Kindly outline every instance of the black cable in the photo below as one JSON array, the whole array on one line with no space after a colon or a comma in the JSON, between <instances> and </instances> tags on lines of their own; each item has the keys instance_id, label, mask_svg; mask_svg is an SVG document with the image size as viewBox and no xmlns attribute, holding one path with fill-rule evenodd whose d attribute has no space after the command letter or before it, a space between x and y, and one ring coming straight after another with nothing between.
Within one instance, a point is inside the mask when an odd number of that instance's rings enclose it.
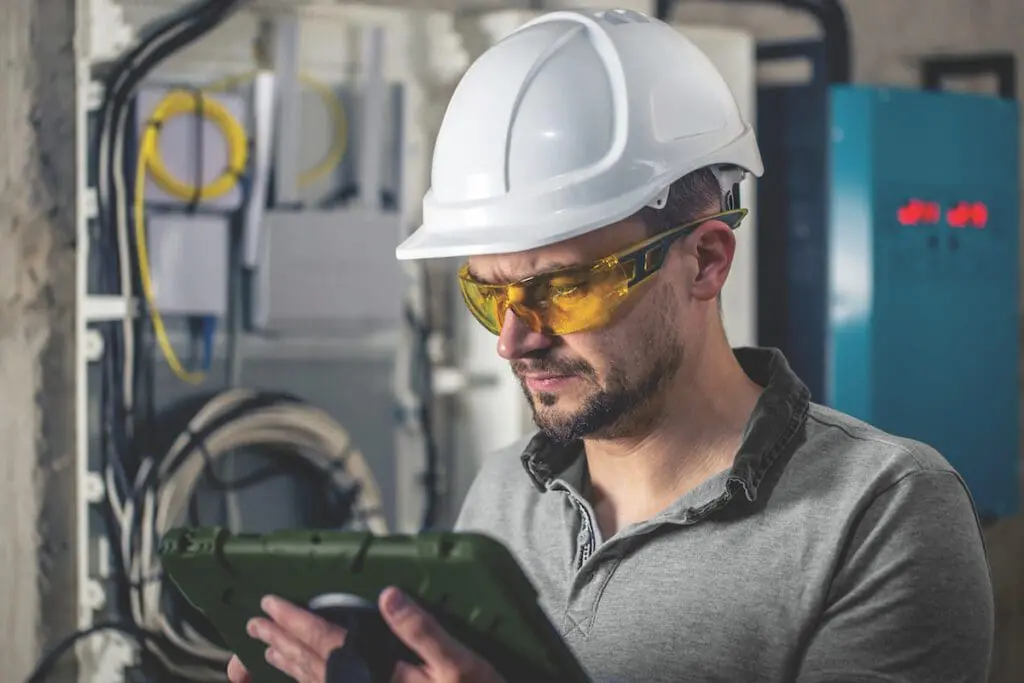
<instances>
[{"instance_id":1,"label":"black cable","mask_svg":"<svg viewBox=\"0 0 1024 683\"><path fill-rule=\"evenodd\" d=\"M153 39L142 43L117 64L106 81L106 96L100 110L100 123L93 149L92 161L95 166L94 174L99 182L97 196L98 204L101 288L108 294L118 293L126 283L120 283L120 257L117 246L116 213L114 209L117 198L114 177L116 167L124 161L115 157L121 131L110 127L120 125L129 99L138 83L164 58L214 26L216 21L237 2L219 2L206 0L203 8L188 7L188 12L164 23L158 30L150 32ZM119 455L124 455L124 447L133 432L130 415L125 414L123 392L114 381L109 388L108 397L104 402L104 428L107 433L106 441L112 451ZM183 30L180 36L157 48L138 66L132 65L148 48L152 41L160 38L181 26L196 22L199 26ZM111 344L108 352L104 354L104 374L114 376L123 371L122 354L113 350L121 344ZM100 177L100 161L104 141L108 142L106 149L106 177ZM104 341L117 343L117 334L111 330Z\"/></svg>"},{"instance_id":2,"label":"black cable","mask_svg":"<svg viewBox=\"0 0 1024 683\"><path fill-rule=\"evenodd\" d=\"M425 467L420 479L424 490L425 503L420 526L421 532L430 530L436 525L440 507L439 476L439 455L434 430L433 403L435 399L433 387L433 370L429 352L429 342L431 330L429 323L429 315L424 315L422 320L417 318L411 308L406 307L406 320L415 334L415 364L420 373L414 379L418 405L418 413L417 418L423 435L425 458Z\"/></svg>"},{"instance_id":3,"label":"black cable","mask_svg":"<svg viewBox=\"0 0 1024 683\"><path fill-rule=\"evenodd\" d=\"M113 241L113 251L116 255L116 230L103 230L116 226L117 215L114 208L117 200L114 178L115 169L123 160L116 158L117 144L124 112L139 83L164 59L212 29L240 4L240 0L200 0L180 10L152 30L146 30L146 35L139 45L116 63L105 81L105 96L99 111L99 124L90 157L92 174L97 180L97 197L98 219L103 237ZM148 52L152 45L177 30L182 26L190 26L181 30L178 35ZM100 154L104 141L108 142L105 155ZM101 163L105 164L106 174L101 173Z\"/></svg>"},{"instance_id":4,"label":"black cable","mask_svg":"<svg viewBox=\"0 0 1024 683\"><path fill-rule=\"evenodd\" d=\"M194 150L195 157L194 162L194 171L196 180L193 188L193 192L186 209L188 214L195 214L200 204L205 183L204 176L204 141L205 125L204 114L205 100L202 90L197 88L192 88L191 92L195 101L194 122L196 129L196 134Z\"/></svg>"},{"instance_id":5,"label":"black cable","mask_svg":"<svg viewBox=\"0 0 1024 683\"><path fill-rule=\"evenodd\" d=\"M106 272L106 293L119 293L125 283L120 282L120 259L116 221L117 188L115 182L116 168L125 161L116 157L120 136L123 132L119 128L130 100L137 86L160 61L212 28L237 2L219 2L207 0L202 7L177 16L177 20L169 20L116 65L106 81L106 96L100 111L100 124L93 154L93 162L97 167L95 172L98 182L98 218L101 222L100 239L107 262L101 264L101 273ZM106 388L103 404L103 440L105 447L101 455L105 467L112 464L116 472L126 472L124 465L130 454L128 443L135 431L133 415L126 414L121 376L124 371L123 356L123 343L116 325L109 325L105 340L108 346L103 359L103 372ZM112 543L123 589L130 589L120 552L120 543ZM174 37L148 54L138 65L134 64L153 43L181 27L187 26ZM107 156L106 162L107 178L100 178L100 156L105 151ZM130 482L124 482L123 500L134 502ZM130 599L129 593L122 591L116 603L125 610ZM134 476L134 466L126 469ZM108 142L104 151L102 141ZM126 193L134 188L126 187ZM127 230L129 236L135 231Z\"/></svg>"},{"instance_id":6,"label":"black cable","mask_svg":"<svg viewBox=\"0 0 1024 683\"><path fill-rule=\"evenodd\" d=\"M241 5L243 0L198 0L143 28L138 45L113 65L104 81L105 91L90 146L90 176L97 185L98 214L91 235L98 268L97 284L101 294L120 294L128 283L121 281L121 256L118 243L118 193L114 178L124 178L125 192L130 192L128 174L117 172L124 160L116 156L127 126L126 111L138 85L162 60L211 30ZM137 436L135 425L136 415L127 411L123 372L140 370L138 354L132 368L125 368L125 339L117 323L104 323L99 327L105 346L100 365L100 458L103 471L112 470L116 476L116 490L109 493L125 501L133 500L132 481L136 463L130 461L129 442ZM131 588L121 551L120 527L108 498L104 511L120 587L114 603L121 610L127 609ZM134 624L109 622L96 625L69 637L43 658L30 680L34 683L43 679L59 657L79 639L101 630L120 630L136 635L142 632ZM139 376L133 373L133 387L138 386ZM133 332L145 329L135 324Z\"/></svg>"},{"instance_id":7,"label":"black cable","mask_svg":"<svg viewBox=\"0 0 1024 683\"><path fill-rule=\"evenodd\" d=\"M115 158L119 130L109 130L109 126L119 124L126 107L137 86L159 62L210 30L241 2L234 0L229 2L206 0L200 3L194 3L152 31L148 31L149 37L117 64L106 81L107 91L101 111L101 125L92 155L98 177L102 139L109 139L107 166L108 176L99 188L110 192L98 192L99 218L104 229L100 232L106 239L114 241L113 247L105 250L108 257L117 254L116 215L113 210L117 199L114 179L115 167L124 160ZM128 416L118 415L115 411L123 405L123 394L114 382L110 388L115 397L122 400L108 402L107 423L115 444L113 450L122 456L125 452L126 438L132 430L116 428L125 424ZM175 37L152 51L138 65L134 64L153 42L184 25L190 25ZM101 271L111 274L120 272L117 258L112 258ZM120 353L106 353L105 358L110 364L119 359ZM116 374L119 365L106 370Z\"/></svg>"},{"instance_id":8,"label":"black cable","mask_svg":"<svg viewBox=\"0 0 1024 683\"><path fill-rule=\"evenodd\" d=\"M139 493L155 493L189 458L200 457L204 460L203 482L212 482L211 488L223 491L253 486L272 477L284 474L300 474L309 482L321 487L323 503L319 503L320 497L314 496L310 498L326 518L332 519L332 526L343 527L354 518L353 507L361 492L360 485L344 486L330 476L335 468L345 468L344 453L326 469L298 457L293 448L280 444L290 452L280 453L277 462L234 480L226 481L217 476L213 468L214 459L207 446L208 440L232 422L280 405L305 405L304 401L288 393L266 391L260 392L206 419L199 429L192 428L195 419L220 392L207 392L182 399L157 415L154 424L156 434L153 448L160 453L169 453L183 434L188 440L172 461L156 464L139 485ZM171 612L186 613L191 626L210 637L216 634L207 633L205 617L191 609L172 584L164 581L165 594L171 597ZM130 521L130 534L135 544L145 530L153 539L160 538L155 516L150 518L148 529L144 528L143 510L137 505ZM198 526L198 509L193 498L190 502L188 513ZM185 633L179 619L171 619L168 623L184 638ZM146 576L143 581L164 580L162 576Z\"/></svg>"}]
</instances>

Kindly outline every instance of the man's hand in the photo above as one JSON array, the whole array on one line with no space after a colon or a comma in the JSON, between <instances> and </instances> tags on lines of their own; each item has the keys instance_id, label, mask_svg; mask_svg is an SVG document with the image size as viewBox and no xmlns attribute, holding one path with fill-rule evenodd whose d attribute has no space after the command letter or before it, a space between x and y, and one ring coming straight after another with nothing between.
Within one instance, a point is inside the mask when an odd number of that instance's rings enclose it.
<instances>
[{"instance_id":1,"label":"man's hand","mask_svg":"<svg viewBox=\"0 0 1024 683\"><path fill-rule=\"evenodd\" d=\"M433 618L395 588L389 588L382 592L379 602L382 617L397 637L423 660L422 666L398 661L392 683L504 683L492 666L447 634ZM325 683L326 665L331 652L344 644L346 633L343 629L279 598L268 596L261 604L270 619L254 618L247 626L248 633L268 645L266 656L268 662L300 683ZM237 657L233 657L228 667L228 676L232 683L250 683L251 678Z\"/></svg>"}]
</instances>

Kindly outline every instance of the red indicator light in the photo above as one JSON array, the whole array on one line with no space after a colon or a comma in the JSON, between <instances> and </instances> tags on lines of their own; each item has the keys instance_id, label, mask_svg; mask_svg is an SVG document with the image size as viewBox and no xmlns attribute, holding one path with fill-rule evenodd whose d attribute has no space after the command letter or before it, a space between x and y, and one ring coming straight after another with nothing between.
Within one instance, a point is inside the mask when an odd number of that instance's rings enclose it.
<instances>
[{"instance_id":1,"label":"red indicator light","mask_svg":"<svg viewBox=\"0 0 1024 683\"><path fill-rule=\"evenodd\" d=\"M970 218L970 208L963 203L961 203L947 212L947 221L952 228L965 228Z\"/></svg>"},{"instance_id":2,"label":"red indicator light","mask_svg":"<svg viewBox=\"0 0 1024 683\"><path fill-rule=\"evenodd\" d=\"M972 217L971 221L974 228L981 229L986 228L988 217L988 211L987 206L983 203L974 203L972 210Z\"/></svg>"},{"instance_id":3,"label":"red indicator light","mask_svg":"<svg viewBox=\"0 0 1024 683\"><path fill-rule=\"evenodd\" d=\"M982 202L961 201L945 212L945 219L949 227L960 229L969 228L982 229L986 227L989 217L989 211L986 204ZM911 199L897 209L897 221L904 226L916 226L924 224L939 224L944 216L939 203L915 199Z\"/></svg>"},{"instance_id":4,"label":"red indicator light","mask_svg":"<svg viewBox=\"0 0 1024 683\"><path fill-rule=\"evenodd\" d=\"M938 223L941 217L941 209L938 203L912 199L898 209L897 214L897 219L901 225L908 226L913 226L923 224L933 224Z\"/></svg>"},{"instance_id":5,"label":"red indicator light","mask_svg":"<svg viewBox=\"0 0 1024 683\"><path fill-rule=\"evenodd\" d=\"M949 210L946 217L949 225L954 228L961 228L972 227L978 229L986 228L988 217L988 210L986 205L980 202L970 203L972 202L961 201L954 207Z\"/></svg>"}]
</instances>

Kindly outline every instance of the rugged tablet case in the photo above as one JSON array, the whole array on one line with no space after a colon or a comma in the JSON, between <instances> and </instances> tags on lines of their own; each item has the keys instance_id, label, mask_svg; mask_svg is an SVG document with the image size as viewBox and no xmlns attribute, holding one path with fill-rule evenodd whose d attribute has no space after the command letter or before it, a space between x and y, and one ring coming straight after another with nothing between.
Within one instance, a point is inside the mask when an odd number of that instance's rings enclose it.
<instances>
[{"instance_id":1,"label":"rugged tablet case","mask_svg":"<svg viewBox=\"0 0 1024 683\"><path fill-rule=\"evenodd\" d=\"M585 672L538 604L536 591L512 555L501 543L483 534L462 533L377 536L367 533L302 530L259 534L233 534L221 528L174 529L164 536L159 550L163 569L187 600L207 618L229 649L236 653L251 673L254 683L289 683L289 679L264 661L265 644L249 637L244 628L249 619L263 613L258 603L265 594L275 594L303 606L319 596L338 593L357 596L375 605L381 590L395 585L432 613L452 636L487 659L510 683L589 683Z\"/></svg>"}]
</instances>

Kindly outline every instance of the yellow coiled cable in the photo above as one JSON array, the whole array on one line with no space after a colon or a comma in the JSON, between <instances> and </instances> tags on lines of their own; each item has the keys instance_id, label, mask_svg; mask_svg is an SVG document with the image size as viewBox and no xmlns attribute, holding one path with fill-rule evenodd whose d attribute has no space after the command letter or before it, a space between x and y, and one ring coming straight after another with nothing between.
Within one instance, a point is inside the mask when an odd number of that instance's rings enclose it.
<instances>
[{"instance_id":1,"label":"yellow coiled cable","mask_svg":"<svg viewBox=\"0 0 1024 683\"><path fill-rule=\"evenodd\" d=\"M234 187L245 170L248 159L248 141L246 131L238 120L219 102L198 92L176 90L169 93L156 107L147 122L141 148L146 155L148 171L157 185L170 195L182 201L199 203L216 199L228 193ZM228 153L227 163L220 176L202 187L197 187L175 178L165 166L159 147L159 132L166 122L180 115L200 115L215 125L227 143Z\"/></svg>"}]
</instances>

